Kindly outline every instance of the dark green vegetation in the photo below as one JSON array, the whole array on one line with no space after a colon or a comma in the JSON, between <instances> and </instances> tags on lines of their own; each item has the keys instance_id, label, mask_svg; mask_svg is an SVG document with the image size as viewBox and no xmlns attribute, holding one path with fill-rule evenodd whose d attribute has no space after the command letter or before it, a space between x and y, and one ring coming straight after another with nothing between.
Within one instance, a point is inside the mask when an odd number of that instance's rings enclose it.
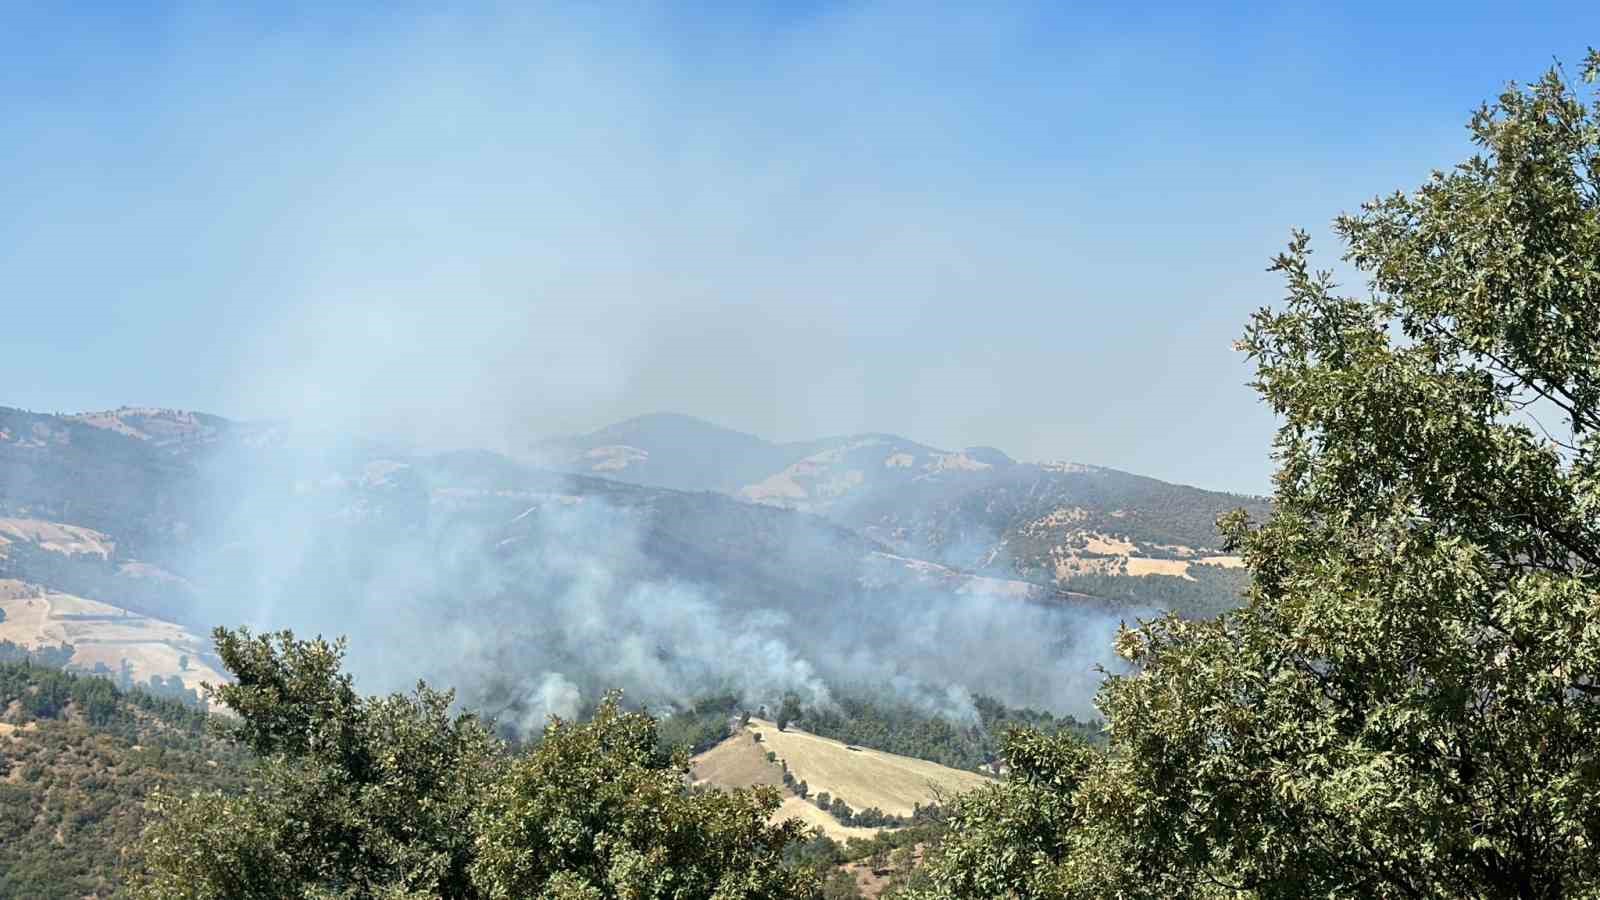
<instances>
[{"instance_id":1,"label":"dark green vegetation","mask_svg":"<svg viewBox=\"0 0 1600 900\"><path fill-rule=\"evenodd\" d=\"M47 668L60 669L67 665L73 653L73 649L70 645L50 646L38 648L23 647L9 641L0 640L0 663L24 662Z\"/></svg>"},{"instance_id":2,"label":"dark green vegetation","mask_svg":"<svg viewBox=\"0 0 1600 900\"><path fill-rule=\"evenodd\" d=\"M185 791L198 788L236 789L244 779L243 756L204 734L205 714L191 707L138 690L123 691L104 678L62 673L60 655L20 653L13 645L0 645L0 781L0 897L68 898L120 896L128 865L122 850L135 845L148 818L143 804L157 791Z\"/></svg>"},{"instance_id":3,"label":"dark green vegetation","mask_svg":"<svg viewBox=\"0 0 1600 900\"><path fill-rule=\"evenodd\" d=\"M645 878L611 871L635 855L702 873L680 896L708 896L729 854L764 873L753 880L772 892L734 896L805 896L837 866L935 840L942 833L941 810L927 806L905 824L865 809L843 813L854 825L904 825L871 841L835 842L759 825L777 795L696 793L685 790L681 752L704 727L703 745L719 740L739 714L735 696L714 696L659 722L605 702L588 712L586 724L558 723L531 752L502 745L475 717L449 714L447 696L423 688L411 697L360 698L338 670L338 645L220 632L219 653L240 684L223 688L218 698L243 714L239 720L215 720L191 705L60 669L71 649L38 653L0 643L0 699L17 734L0 740L1 799L6 829L0 851L0 896L52 897L123 896L137 880L145 897L297 896L308 886L350 896L415 896L521 896L538 894L526 881ZM547 847L548 866L529 873L521 849L507 862L482 861L488 847ZM636 843L589 854L570 850L567 828L591 828L589 843L614 839ZM1048 715L1014 712L979 697L991 728L1012 721L1052 722ZM146 835L142 855L125 855L150 819L147 802L165 819ZM916 717L903 709L880 720L892 727L907 727ZM737 850L698 847L708 837L697 829L713 829L713 839L733 842ZM870 704L852 704L857 722L880 721ZM649 817L660 832L642 834L629 817ZM501 894L482 885L514 883ZM617 896L611 883L597 896ZM325 881L325 871L348 873Z\"/></svg>"},{"instance_id":4,"label":"dark green vegetation","mask_svg":"<svg viewBox=\"0 0 1600 900\"><path fill-rule=\"evenodd\" d=\"M777 790L702 792L689 790L687 756L662 754L653 718L625 711L610 697L585 724L552 720L535 748L511 753L475 715L450 713L451 696L420 685L412 695L361 697L341 670L342 644L295 640L287 633L259 637L217 629L218 652L237 682L217 689L217 698L240 715L231 735L262 761L249 793L212 792L159 798L160 819L145 836L134 895L147 898L283 897L414 898L806 897L818 889L809 871L782 865L783 850L800 837L799 826L765 824L780 800Z\"/></svg>"},{"instance_id":5,"label":"dark green vegetation","mask_svg":"<svg viewBox=\"0 0 1600 900\"><path fill-rule=\"evenodd\" d=\"M474 717L448 714L448 696L423 689L412 697L359 698L339 671L337 645L221 633L219 650L240 685L223 688L222 699L245 714L241 720L215 720L191 705L60 669L72 650L28 651L0 641L0 703L16 736L0 736L0 897L123 897L143 871L147 896L301 896L290 885L329 887L314 872L335 870L390 887L441 877L415 896L478 896L471 865L486 842L462 838L473 828L504 828L494 841L550 841L526 833L527 818L584 826L603 839L614 821L683 806L650 847L617 850L699 866L711 879L719 863L695 856L690 835L771 806L776 796L684 796L680 755L686 747L716 743L739 716L737 697L715 695L658 722L605 702L587 711L585 725L559 724L532 753L502 744ZM929 806L891 835L843 844L745 823L726 840L770 841L773 855L764 881L782 884L771 896L802 896L837 865L938 838L941 812ZM549 877L576 866L604 882L613 857L570 855L553 859L544 875L499 871L484 863L482 880ZM166 820L147 835L146 856L126 856L150 818L145 805L150 801ZM597 771L583 771L601 754L619 755ZM181 879L163 879L151 866L181 872ZM345 896L367 896L336 878ZM613 802L591 805L610 790Z\"/></svg>"},{"instance_id":6,"label":"dark green vegetation","mask_svg":"<svg viewBox=\"0 0 1600 900\"><path fill-rule=\"evenodd\" d=\"M1094 574L1076 575L1062 582L1062 588L1102 598L1113 604L1158 609L1175 613L1186 618L1209 618L1239 607L1250 582L1249 573L1242 569L1230 569L1212 565L1190 565L1188 579L1171 575L1149 575L1137 576Z\"/></svg>"},{"instance_id":7,"label":"dark green vegetation","mask_svg":"<svg viewBox=\"0 0 1600 900\"><path fill-rule=\"evenodd\" d=\"M63 719L70 709L74 717L98 729L132 739L138 737L138 712L147 713L165 724L198 734L205 720L204 712L186 698L170 697L141 686L136 689L120 688L106 677L77 675L60 670L60 652L22 653L9 643L0 641L0 707L9 716L19 716L14 724L24 724L31 721Z\"/></svg>"},{"instance_id":8,"label":"dark green vegetation","mask_svg":"<svg viewBox=\"0 0 1600 900\"><path fill-rule=\"evenodd\" d=\"M1135 671L1109 680L1098 701L1111 726L1103 753L1070 740L1018 733L1005 748L1013 778L959 802L921 898L1035 897L1556 898L1600 895L1600 507L1600 99L1577 93L1557 69L1528 87L1513 87L1471 120L1480 154L1410 193L1383 197L1335 223L1349 262L1368 277L1371 290L1347 297L1310 264L1307 238L1298 234L1273 267L1288 281L1284 305L1255 315L1240 345L1257 364L1256 386L1280 417L1275 517L1265 525L1234 515L1224 528L1255 574L1247 606L1215 621L1158 620L1118 640ZM1600 53L1590 52L1584 81L1600 77Z\"/></svg>"},{"instance_id":9,"label":"dark green vegetation","mask_svg":"<svg viewBox=\"0 0 1600 900\"><path fill-rule=\"evenodd\" d=\"M841 868L851 863L863 864L891 876L882 897L893 898L905 890L927 885L926 874L915 868L914 847L938 844L947 832L942 820L901 829L880 832L871 839L851 838L841 844L818 833L789 846L785 855L785 864L811 870L822 883L823 900L853 900L862 896L848 871Z\"/></svg>"},{"instance_id":10,"label":"dark green vegetation","mask_svg":"<svg viewBox=\"0 0 1600 900\"><path fill-rule=\"evenodd\" d=\"M857 827L882 828L902 828L910 823L901 817L886 815L882 810L874 807L863 810L856 810L842 797L824 792L808 794L803 783L791 783L793 779L785 779L785 785L803 799L808 799L819 809L827 813L843 825Z\"/></svg>"},{"instance_id":11,"label":"dark green vegetation","mask_svg":"<svg viewBox=\"0 0 1600 900\"><path fill-rule=\"evenodd\" d=\"M205 708L205 701L196 690L185 686L179 677L152 676L145 682L135 682L125 669L115 672L99 664L93 672L85 673L93 678L82 681L84 685L97 686L103 683L108 688L117 689L117 696L131 698L131 702L142 703L151 698L171 702L201 713ZM0 640L0 663L27 663L35 668L62 669L67 667L74 653L73 645L46 646L37 648L23 647L9 641ZM40 696L54 696L48 692L44 695L34 692L22 701L28 703L42 702ZM91 716L88 722L97 726L106 724L105 720ZM54 713L47 714L41 711L36 714L46 717L54 717ZM64 683L58 678L51 682L56 685ZM6 706L0 703L0 713L4 713Z\"/></svg>"},{"instance_id":12,"label":"dark green vegetation","mask_svg":"<svg viewBox=\"0 0 1600 900\"><path fill-rule=\"evenodd\" d=\"M1038 710L1009 708L992 698L977 695L972 698L978 719L967 724L906 706L896 706L862 696L839 697L833 709L803 709L793 721L807 732L853 744L969 770L998 761L1004 734L1015 728L1036 729L1048 734L1067 733L1088 741L1100 740L1101 722L1082 722L1070 716L1056 716Z\"/></svg>"},{"instance_id":13,"label":"dark green vegetation","mask_svg":"<svg viewBox=\"0 0 1600 900\"><path fill-rule=\"evenodd\" d=\"M735 694L725 693L702 698L687 710L659 719L656 726L659 748L666 753L682 749L693 755L706 751L728 737L730 730L730 720L740 716L742 704Z\"/></svg>"}]
</instances>

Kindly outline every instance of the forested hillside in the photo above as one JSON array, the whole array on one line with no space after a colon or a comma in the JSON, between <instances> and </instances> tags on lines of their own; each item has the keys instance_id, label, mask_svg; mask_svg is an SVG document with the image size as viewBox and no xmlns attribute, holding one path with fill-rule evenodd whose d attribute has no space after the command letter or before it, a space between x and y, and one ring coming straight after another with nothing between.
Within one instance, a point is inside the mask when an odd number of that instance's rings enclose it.
<instances>
[{"instance_id":1,"label":"forested hillside","mask_svg":"<svg viewBox=\"0 0 1600 900\"><path fill-rule=\"evenodd\" d=\"M1192 563L1238 564L1221 556L1217 516L1241 507L1260 520L1270 509L1264 498L1209 491L1092 465L1020 462L991 447L946 452L893 434L862 434L790 444L774 444L683 415L643 416L587 435L541 443L542 457L575 472L646 484L719 491L758 503L816 513L909 556L936 561L961 569L1073 590L1092 583L1109 589L1120 603L1156 608L1175 592L1141 578L1151 570L1182 578ZM1098 582L1070 583L1081 573L1107 576ZM1216 606L1216 593L1194 608ZM714 460L728 460L726 470L709 464Z\"/></svg>"},{"instance_id":2,"label":"forested hillside","mask_svg":"<svg viewBox=\"0 0 1600 900\"><path fill-rule=\"evenodd\" d=\"M67 653L29 653L0 642L0 850L0 897L67 898L123 896L129 864L127 850L136 846L148 816L145 804L157 790L178 793L201 789L236 789L243 784L247 768L240 752L205 734L206 714L188 705L139 690L119 690L107 678L70 674L57 668Z\"/></svg>"},{"instance_id":3,"label":"forested hillside","mask_svg":"<svg viewBox=\"0 0 1600 900\"><path fill-rule=\"evenodd\" d=\"M1099 573L1078 574L1064 580L1061 585L1066 589L1102 598L1109 603L1134 607L1144 606L1172 612L1188 618L1209 618L1238 607L1246 594L1250 578L1244 569L1205 565L1189 566L1184 576L1157 574L1134 576Z\"/></svg>"},{"instance_id":4,"label":"forested hillside","mask_svg":"<svg viewBox=\"0 0 1600 900\"><path fill-rule=\"evenodd\" d=\"M1101 741L1101 723L1030 709L1010 709L991 697L977 696L971 698L976 718L967 721L861 696L844 696L826 708L806 707L794 703L792 710L779 710L777 715L809 732L833 739L963 769L1000 768L1003 739L1012 729L1030 729L1049 734L1069 734L1088 742Z\"/></svg>"}]
</instances>

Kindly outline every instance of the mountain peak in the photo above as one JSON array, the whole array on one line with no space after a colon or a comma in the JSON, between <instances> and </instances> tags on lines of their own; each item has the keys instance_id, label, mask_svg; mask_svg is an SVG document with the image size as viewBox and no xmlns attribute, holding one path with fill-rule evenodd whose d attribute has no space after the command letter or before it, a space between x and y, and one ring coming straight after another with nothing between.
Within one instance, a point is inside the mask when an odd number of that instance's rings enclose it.
<instances>
[{"instance_id":1,"label":"mountain peak","mask_svg":"<svg viewBox=\"0 0 1600 900\"><path fill-rule=\"evenodd\" d=\"M748 444L770 446L770 442L754 435L739 431L696 416L673 412L653 412L636 416L601 428L586 435L587 439L622 437L643 437L654 440L715 440L736 441Z\"/></svg>"},{"instance_id":2,"label":"mountain peak","mask_svg":"<svg viewBox=\"0 0 1600 900\"><path fill-rule=\"evenodd\" d=\"M627 419L582 435L549 439L533 445L533 456L542 463L571 471L615 478L646 485L684 490L709 490L731 492L748 481L784 464L785 451L762 438L696 417L676 412L654 412Z\"/></svg>"},{"instance_id":3,"label":"mountain peak","mask_svg":"<svg viewBox=\"0 0 1600 900\"><path fill-rule=\"evenodd\" d=\"M962 453L966 456L982 463L992 466L1007 466L1016 464L1016 460L1001 450L990 446L974 446L963 449Z\"/></svg>"}]
</instances>

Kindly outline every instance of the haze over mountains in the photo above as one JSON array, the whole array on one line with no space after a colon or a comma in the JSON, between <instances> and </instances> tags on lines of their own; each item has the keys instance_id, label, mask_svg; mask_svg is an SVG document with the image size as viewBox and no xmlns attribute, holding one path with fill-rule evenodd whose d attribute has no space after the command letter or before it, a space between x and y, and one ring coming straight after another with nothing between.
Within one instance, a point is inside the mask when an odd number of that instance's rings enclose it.
<instances>
[{"instance_id":1,"label":"haze over mountains","mask_svg":"<svg viewBox=\"0 0 1600 900\"><path fill-rule=\"evenodd\" d=\"M1087 572L1142 575L1156 570L1181 575L1189 562L1231 565L1218 549L1214 520L1217 511L1243 505L1259 516L1267 510L1263 500L1175 485L1106 468L1069 462L1023 463L992 447L941 450L892 434L860 434L779 445L681 414L655 414L633 418L582 436L545 441L533 447L536 458L568 471L676 489L722 492L754 503L821 514L901 551L973 570L1000 571L1047 585Z\"/></svg>"},{"instance_id":2,"label":"haze over mountains","mask_svg":"<svg viewBox=\"0 0 1600 900\"><path fill-rule=\"evenodd\" d=\"M213 624L234 623L357 636L350 662L371 689L399 687L418 674L461 689L465 700L532 727L550 712L570 712L613 685L667 709L714 689L763 701L791 692L822 705L837 691L873 691L940 715L968 716L970 692L1084 713L1116 623L1190 590L1212 590L1233 563L1218 548L1211 521L1240 504L1264 515L1262 501L1180 486L1089 465L1022 463L988 447L947 452L892 435L860 435L780 445L681 415L645 415L584 436L542 442L523 460L481 450L425 454L373 441L300 433L286 423L242 423L201 413L127 408L70 417L0 409L0 578L6 579L0 639L43 641L72 632L85 668L123 651L130 681L176 676L192 687L209 665L200 635ZM131 631L87 602L148 619L145 631Z\"/></svg>"}]
</instances>

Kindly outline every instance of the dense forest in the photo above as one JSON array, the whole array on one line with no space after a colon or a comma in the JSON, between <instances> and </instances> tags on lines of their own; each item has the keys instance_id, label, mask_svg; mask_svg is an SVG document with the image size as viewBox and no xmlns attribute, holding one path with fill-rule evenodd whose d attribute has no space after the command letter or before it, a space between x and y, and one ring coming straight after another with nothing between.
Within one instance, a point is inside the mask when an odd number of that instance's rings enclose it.
<instances>
[{"instance_id":1,"label":"dense forest","mask_svg":"<svg viewBox=\"0 0 1600 900\"><path fill-rule=\"evenodd\" d=\"M214 788L238 789L245 782L245 759L238 751L206 735L207 715L193 706L140 689L122 690L105 678L64 672L59 668L71 651L28 652L0 641L0 847L0 896L38 899L118 896L127 864L125 849L135 846L147 818L143 803L157 791Z\"/></svg>"},{"instance_id":2,"label":"dense forest","mask_svg":"<svg viewBox=\"0 0 1600 900\"><path fill-rule=\"evenodd\" d=\"M663 751L682 748L693 754L705 751L729 736L729 719L754 713L775 715L784 727L797 727L820 736L971 771L996 762L1004 734L1017 727L1050 733L1071 733L1088 742L1100 741L1102 724L1031 709L1010 708L994 698L974 694L971 698L975 719L965 721L861 692L837 697L829 707L807 707L791 696L775 711L751 710L731 693L706 696L687 709L657 718L657 733Z\"/></svg>"},{"instance_id":3,"label":"dense forest","mask_svg":"<svg viewBox=\"0 0 1600 900\"><path fill-rule=\"evenodd\" d=\"M1060 583L1064 589L1093 595L1114 604L1167 611L1188 618L1210 618L1238 607L1243 601L1250 576L1243 570L1211 565L1190 565L1187 577L1154 574L1135 576L1103 574L1082 574L1073 576Z\"/></svg>"},{"instance_id":4,"label":"dense forest","mask_svg":"<svg viewBox=\"0 0 1600 900\"><path fill-rule=\"evenodd\" d=\"M744 705L738 696L730 693L723 693L704 697L685 710L659 719L657 725L659 747L664 752L682 749L693 755L709 749L729 736L729 721L744 712Z\"/></svg>"},{"instance_id":5,"label":"dense forest","mask_svg":"<svg viewBox=\"0 0 1600 900\"><path fill-rule=\"evenodd\" d=\"M1009 708L993 698L978 695L972 698L977 720L965 723L940 715L930 715L927 711L859 696L842 696L829 708L797 707L790 721L806 731L845 742L970 770L996 763L1000 758L1003 739L1011 729L1033 729L1049 734L1065 733L1087 741L1100 740L1101 722L1081 722L1070 716L1057 716L1037 710Z\"/></svg>"}]
</instances>

